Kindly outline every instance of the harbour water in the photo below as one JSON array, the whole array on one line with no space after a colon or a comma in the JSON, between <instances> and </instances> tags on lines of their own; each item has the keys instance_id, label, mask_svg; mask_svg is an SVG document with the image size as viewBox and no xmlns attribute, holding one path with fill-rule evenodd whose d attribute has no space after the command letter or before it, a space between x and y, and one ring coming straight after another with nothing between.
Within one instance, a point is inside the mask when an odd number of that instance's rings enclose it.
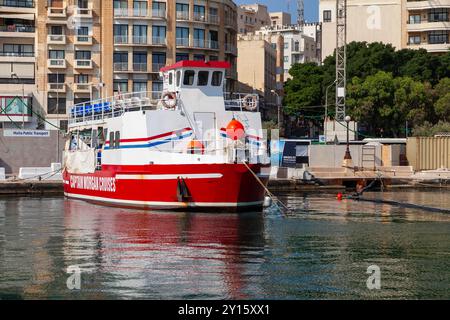
<instances>
[{"instance_id":1,"label":"harbour water","mask_svg":"<svg viewBox=\"0 0 450 320\"><path fill-rule=\"evenodd\" d=\"M387 205L348 200L336 201L334 194L309 194L287 193L278 195L294 212L284 215L274 205L263 213L229 214L155 212L110 208L59 198L20 198L0 199L0 299L201 299L438 299L450 299L450 215ZM384 194L390 199L444 208L450 208L450 191L421 192L417 190ZM381 289L368 290L366 283L368 266L379 266ZM69 290L67 282L71 274L68 270L80 270L80 289ZM370 197L380 197L378 193L370 193Z\"/></svg>"}]
</instances>

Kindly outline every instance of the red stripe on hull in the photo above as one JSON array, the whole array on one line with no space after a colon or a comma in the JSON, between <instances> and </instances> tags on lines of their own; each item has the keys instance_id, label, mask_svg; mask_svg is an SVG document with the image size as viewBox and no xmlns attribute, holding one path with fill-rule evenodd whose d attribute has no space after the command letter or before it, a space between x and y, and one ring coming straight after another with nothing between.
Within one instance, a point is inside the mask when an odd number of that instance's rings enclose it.
<instances>
[{"instance_id":1,"label":"red stripe on hull","mask_svg":"<svg viewBox=\"0 0 450 320\"><path fill-rule=\"evenodd\" d=\"M116 206L147 208L145 209L204 208L210 207L215 209L226 208L261 208L264 201L265 191L253 175L243 164L211 164L209 165L158 165L136 166L103 166L101 171L91 174L71 174L64 172L64 190L67 196ZM178 200L177 190L178 176L185 176L184 181L191 197L185 202ZM269 169L270 165L249 165L255 173L260 173L263 168ZM262 181L267 185L268 178L262 176Z\"/></svg>"}]
</instances>

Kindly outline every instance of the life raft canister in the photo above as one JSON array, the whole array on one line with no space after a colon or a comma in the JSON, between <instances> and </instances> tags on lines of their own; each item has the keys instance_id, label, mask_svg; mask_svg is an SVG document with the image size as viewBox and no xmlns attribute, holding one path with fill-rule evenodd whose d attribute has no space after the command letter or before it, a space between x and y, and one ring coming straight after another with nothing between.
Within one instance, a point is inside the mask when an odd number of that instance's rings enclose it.
<instances>
[{"instance_id":1,"label":"life raft canister","mask_svg":"<svg viewBox=\"0 0 450 320\"><path fill-rule=\"evenodd\" d=\"M227 136L233 140L239 140L245 136L245 129L243 124L239 121L234 118L227 124L226 130Z\"/></svg>"},{"instance_id":2,"label":"life raft canister","mask_svg":"<svg viewBox=\"0 0 450 320\"><path fill-rule=\"evenodd\" d=\"M203 143L197 140L191 140L190 142L189 140L187 147L188 153L195 154L204 154L204 147Z\"/></svg>"}]
</instances>

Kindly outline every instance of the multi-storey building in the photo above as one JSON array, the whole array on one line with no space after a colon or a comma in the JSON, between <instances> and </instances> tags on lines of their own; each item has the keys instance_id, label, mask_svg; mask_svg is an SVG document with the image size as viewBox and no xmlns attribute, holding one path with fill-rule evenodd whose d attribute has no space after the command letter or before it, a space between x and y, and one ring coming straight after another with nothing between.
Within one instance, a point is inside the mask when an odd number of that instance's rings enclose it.
<instances>
[{"instance_id":1,"label":"multi-storey building","mask_svg":"<svg viewBox=\"0 0 450 320\"><path fill-rule=\"evenodd\" d=\"M267 8L265 5L257 4L250 4L248 5L243 5L239 6L237 10L238 20L238 32L241 34L252 33L264 26L270 26L271 22L270 16Z\"/></svg>"},{"instance_id":2,"label":"multi-storey building","mask_svg":"<svg viewBox=\"0 0 450 320\"><path fill-rule=\"evenodd\" d=\"M237 55L237 8L232 0L58 0L44 0L35 2L24 0L17 0L19 8L24 3L31 3L30 8L21 9L30 11L27 22L15 23L13 28L30 31L25 38L34 48L21 47L20 52L32 51L37 53L26 58L30 60L33 72L27 80L37 87L28 89L36 95L36 106L40 106L46 118L45 126L49 129L67 126L67 111L73 104L130 91L162 91L162 81L159 74L160 68L180 60L225 60L231 63L232 67L226 74L226 90L233 91L236 85L237 73L236 59ZM1 65L1 71L7 72L7 68ZM11 4L13 0L3 1ZM4 23L7 30L9 22ZM21 45L28 42L20 40Z\"/></svg>"},{"instance_id":3,"label":"multi-storey building","mask_svg":"<svg viewBox=\"0 0 450 320\"><path fill-rule=\"evenodd\" d=\"M292 24L291 19L291 14L284 12L271 12L270 15L270 19L271 21L270 26L274 27L278 27L283 26L290 25Z\"/></svg>"},{"instance_id":4,"label":"multi-storey building","mask_svg":"<svg viewBox=\"0 0 450 320\"><path fill-rule=\"evenodd\" d=\"M37 119L33 115L33 109L38 111L37 95L35 83L35 60L36 35L35 2L32 0L0 0L0 109L0 125L4 128L15 128L19 127L28 128L37 126Z\"/></svg>"},{"instance_id":5,"label":"multi-storey building","mask_svg":"<svg viewBox=\"0 0 450 320\"><path fill-rule=\"evenodd\" d=\"M347 0L347 42L355 41L380 42L392 44L397 49L409 48L414 49L423 48L433 53L447 52L450 47L449 41L450 23L449 18L450 0L429 0L425 1L415 0ZM322 25L322 59L333 54L336 44L336 0L320 0L319 14Z\"/></svg>"},{"instance_id":6,"label":"multi-storey building","mask_svg":"<svg viewBox=\"0 0 450 320\"><path fill-rule=\"evenodd\" d=\"M277 102L277 96L278 92L274 91L277 87L277 71L278 53L275 46L270 43L278 41L281 46L283 42L282 36L272 38L270 35L254 34L238 35L238 49L239 53L238 66L238 76L239 88L241 92L249 92L258 93L260 96L263 115L263 118L268 118L269 114L276 110Z\"/></svg>"},{"instance_id":7,"label":"multi-storey building","mask_svg":"<svg viewBox=\"0 0 450 320\"><path fill-rule=\"evenodd\" d=\"M270 27L261 28L257 33L267 35L279 35L283 36L284 40L283 48L284 52L283 60L284 64L283 65L284 79L286 80L290 78L289 71L292 65L297 63L314 62L319 62L317 58L316 41L311 37L307 36L303 33L302 28L296 25L290 25L292 26Z\"/></svg>"}]
</instances>

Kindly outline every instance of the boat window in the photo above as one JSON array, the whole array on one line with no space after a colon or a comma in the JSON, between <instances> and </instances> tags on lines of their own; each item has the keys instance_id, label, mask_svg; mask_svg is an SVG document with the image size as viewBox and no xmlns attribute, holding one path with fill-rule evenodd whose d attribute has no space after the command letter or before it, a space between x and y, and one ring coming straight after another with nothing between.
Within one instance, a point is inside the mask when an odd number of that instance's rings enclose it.
<instances>
[{"instance_id":1,"label":"boat window","mask_svg":"<svg viewBox=\"0 0 450 320\"><path fill-rule=\"evenodd\" d=\"M115 134L115 140L114 142L115 148L119 148L120 146L120 131L116 131Z\"/></svg>"},{"instance_id":2,"label":"boat window","mask_svg":"<svg viewBox=\"0 0 450 320\"><path fill-rule=\"evenodd\" d=\"M179 87L181 82L181 71L178 71L176 77L176 86Z\"/></svg>"},{"instance_id":3,"label":"boat window","mask_svg":"<svg viewBox=\"0 0 450 320\"><path fill-rule=\"evenodd\" d=\"M191 70L186 70L184 74L184 79L183 84L188 86L192 86L194 83L195 71Z\"/></svg>"},{"instance_id":4,"label":"boat window","mask_svg":"<svg viewBox=\"0 0 450 320\"><path fill-rule=\"evenodd\" d=\"M208 71L200 71L198 74L198 80L197 85L200 86L206 86L208 85L209 73Z\"/></svg>"},{"instance_id":5,"label":"boat window","mask_svg":"<svg viewBox=\"0 0 450 320\"><path fill-rule=\"evenodd\" d=\"M173 74L171 71L169 74L169 85L172 85L173 83Z\"/></svg>"},{"instance_id":6,"label":"boat window","mask_svg":"<svg viewBox=\"0 0 450 320\"><path fill-rule=\"evenodd\" d=\"M212 80L211 82L212 86L221 86L222 84L223 73L220 71L214 71L212 75Z\"/></svg>"},{"instance_id":7,"label":"boat window","mask_svg":"<svg viewBox=\"0 0 450 320\"><path fill-rule=\"evenodd\" d=\"M110 149L113 149L114 147L114 132L110 132L109 135L109 145Z\"/></svg>"}]
</instances>

